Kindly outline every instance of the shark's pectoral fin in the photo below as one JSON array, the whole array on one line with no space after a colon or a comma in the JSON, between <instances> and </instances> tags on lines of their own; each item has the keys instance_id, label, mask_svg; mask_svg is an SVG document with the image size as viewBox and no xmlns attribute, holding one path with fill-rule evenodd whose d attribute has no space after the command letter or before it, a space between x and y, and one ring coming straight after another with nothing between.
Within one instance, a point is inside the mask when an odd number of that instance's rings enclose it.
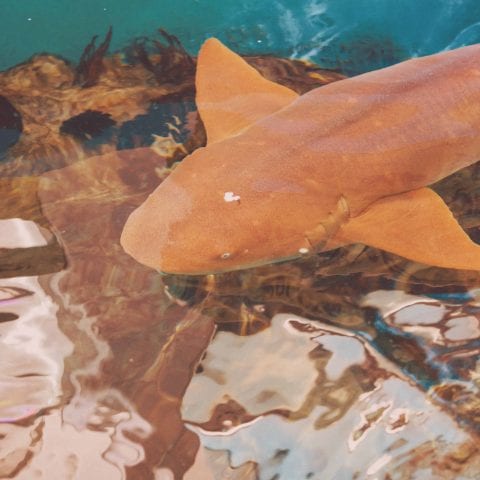
<instances>
[{"instance_id":1,"label":"shark's pectoral fin","mask_svg":"<svg viewBox=\"0 0 480 480\"><path fill-rule=\"evenodd\" d=\"M480 270L480 245L475 244L462 229L443 200L434 192L426 187L405 193L384 198L372 204L368 209L358 216L350 219L336 234L335 240L341 243L362 243L388 251L418 262L434 266L459 269Z\"/></svg>"},{"instance_id":2,"label":"shark's pectoral fin","mask_svg":"<svg viewBox=\"0 0 480 480\"><path fill-rule=\"evenodd\" d=\"M198 55L196 77L196 103L207 133L208 143L219 141L234 135L246 128L258 120L279 110L294 101L298 96L294 91L266 79L238 55L227 48L218 40L211 38L204 43Z\"/></svg>"}]
</instances>

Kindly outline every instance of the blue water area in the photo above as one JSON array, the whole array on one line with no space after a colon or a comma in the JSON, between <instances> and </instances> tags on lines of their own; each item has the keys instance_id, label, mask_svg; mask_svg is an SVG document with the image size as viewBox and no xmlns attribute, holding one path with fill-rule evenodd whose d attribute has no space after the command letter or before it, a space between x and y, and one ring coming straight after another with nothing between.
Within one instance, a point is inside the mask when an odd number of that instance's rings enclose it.
<instances>
[{"instance_id":1,"label":"blue water area","mask_svg":"<svg viewBox=\"0 0 480 480\"><path fill-rule=\"evenodd\" d=\"M2 0L0 10L3 21L0 36L2 50L0 70L25 60L35 53L44 51L54 53L76 61L89 38L96 34L103 35L111 24L114 29L113 50L122 48L135 37L152 35L158 27L162 27L179 37L189 50L195 53L203 40L210 36L217 36L232 48L245 52L265 52L309 58L328 67L340 68L347 73L356 73L396 62L413 55L421 55L478 42L480 38L480 2L476 0L283 0L272 1L244 0L178 0L174 2L163 0L85 0L78 2L63 0Z\"/></svg>"}]
</instances>

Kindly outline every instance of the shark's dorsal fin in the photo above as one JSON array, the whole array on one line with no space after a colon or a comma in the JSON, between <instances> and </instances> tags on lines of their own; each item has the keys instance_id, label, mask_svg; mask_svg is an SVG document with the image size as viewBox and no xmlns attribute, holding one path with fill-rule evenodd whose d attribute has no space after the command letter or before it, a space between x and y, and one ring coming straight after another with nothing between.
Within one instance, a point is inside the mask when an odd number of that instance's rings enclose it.
<instances>
[{"instance_id":1,"label":"shark's dorsal fin","mask_svg":"<svg viewBox=\"0 0 480 480\"><path fill-rule=\"evenodd\" d=\"M294 101L298 96L294 91L266 79L238 55L230 50L215 38L210 38L203 45L198 56L196 76L196 103L206 130L208 143L216 142L237 134L258 120L279 110Z\"/></svg>"},{"instance_id":2,"label":"shark's dorsal fin","mask_svg":"<svg viewBox=\"0 0 480 480\"><path fill-rule=\"evenodd\" d=\"M362 243L388 251L418 262L438 267L473 270L480 270L480 245L475 244L462 229L443 200L429 188L422 188L401 194L383 198L375 202L362 214L349 220L338 232L335 239L342 243Z\"/></svg>"}]
</instances>

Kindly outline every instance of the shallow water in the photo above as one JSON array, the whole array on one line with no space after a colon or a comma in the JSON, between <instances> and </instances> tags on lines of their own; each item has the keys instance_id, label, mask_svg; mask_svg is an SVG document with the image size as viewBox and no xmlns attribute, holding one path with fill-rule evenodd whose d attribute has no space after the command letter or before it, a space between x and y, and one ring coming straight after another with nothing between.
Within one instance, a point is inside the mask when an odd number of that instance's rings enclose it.
<instances>
[{"instance_id":1,"label":"shallow water","mask_svg":"<svg viewBox=\"0 0 480 480\"><path fill-rule=\"evenodd\" d=\"M215 276L189 277L162 276L136 262L122 251L118 240L126 218L169 173L172 163L205 142L192 97L192 71L186 54L178 47L168 61L161 80L155 67L159 51L151 52L152 69L137 59L105 57L101 74L96 79L52 56L39 57L22 66L0 74L2 93L21 114L23 131L1 151L0 298L0 478L33 479L257 479L265 480L330 479L478 479L480 468L478 449L479 421L480 275L476 272L436 269L358 245L297 261ZM480 169L475 165L448 178L435 186L471 237L479 241ZM248 59L266 74L302 92L340 78L340 74L256 56ZM354 57L355 73L395 59L363 57L360 47ZM445 25L450 40L461 37L465 25L452 22ZM407 35L403 45L392 31L391 41L401 50L407 45L426 47ZM307 8L327 6L333 19L344 7L318 2ZM294 45L276 43L279 52ZM196 39L209 33L199 28Z\"/></svg>"},{"instance_id":2,"label":"shallow water","mask_svg":"<svg viewBox=\"0 0 480 480\"><path fill-rule=\"evenodd\" d=\"M370 70L415 55L425 55L445 49L480 42L480 4L475 0L395 0L276 0L269 2L222 0L224 1L180 0L171 3L161 0L144 0L139 4L125 0L84 0L80 3L66 3L61 0L26 1L3 0L0 11L4 20L0 34L2 49L0 69L12 66L39 52L55 53L75 62L81 54L86 39L104 32L112 25L115 33L112 43L113 51L125 47L134 37L151 36L159 26L175 33L190 52L195 54L203 41L210 36L216 36L236 51L248 53L272 53L287 56L305 56L327 67L336 67L340 64L351 73Z\"/></svg>"}]
</instances>

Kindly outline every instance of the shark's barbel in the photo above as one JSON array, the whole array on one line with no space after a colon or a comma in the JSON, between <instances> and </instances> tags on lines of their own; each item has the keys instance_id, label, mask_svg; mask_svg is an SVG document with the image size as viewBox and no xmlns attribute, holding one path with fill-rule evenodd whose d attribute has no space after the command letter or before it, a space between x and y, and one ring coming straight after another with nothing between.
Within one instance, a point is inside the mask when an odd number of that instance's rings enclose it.
<instances>
[{"instance_id":1,"label":"shark's barbel","mask_svg":"<svg viewBox=\"0 0 480 480\"><path fill-rule=\"evenodd\" d=\"M480 270L480 248L463 231L442 199L427 186L480 159L480 44L426 57L413 59L394 66L323 86L300 96L287 88L267 80L217 40L211 39L205 42L199 54L196 81L198 108L207 132L208 144L186 158L127 221L121 239L124 249L139 261L162 272L181 274L201 274L244 268L300 256L312 252L357 242L377 247L426 264L449 268Z\"/></svg>"}]
</instances>

